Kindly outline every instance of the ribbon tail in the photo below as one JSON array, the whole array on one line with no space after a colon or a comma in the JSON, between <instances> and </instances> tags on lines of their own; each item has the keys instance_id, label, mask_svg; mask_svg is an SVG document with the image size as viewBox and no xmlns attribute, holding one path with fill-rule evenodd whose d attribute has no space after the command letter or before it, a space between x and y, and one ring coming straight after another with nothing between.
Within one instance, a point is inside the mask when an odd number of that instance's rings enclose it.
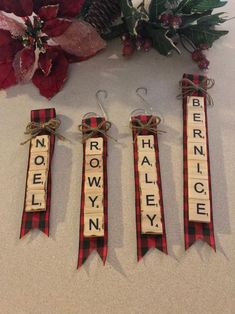
<instances>
[{"instance_id":1,"label":"ribbon tail","mask_svg":"<svg viewBox=\"0 0 235 314\"><path fill-rule=\"evenodd\" d=\"M215 241L212 241L212 243L209 239L205 238L203 239L216 253L216 246Z\"/></svg>"},{"instance_id":2,"label":"ribbon tail","mask_svg":"<svg viewBox=\"0 0 235 314\"><path fill-rule=\"evenodd\" d=\"M31 229L24 230L21 228L19 239L22 239L27 233L28 235L28 233Z\"/></svg>"},{"instance_id":3,"label":"ribbon tail","mask_svg":"<svg viewBox=\"0 0 235 314\"><path fill-rule=\"evenodd\" d=\"M211 242L208 238L204 236L200 236L200 237L193 239L189 242L190 241L186 242L185 243L185 251L186 251L194 244L198 241L200 240L206 243L216 252L216 248L215 241L213 241Z\"/></svg>"},{"instance_id":4,"label":"ribbon tail","mask_svg":"<svg viewBox=\"0 0 235 314\"><path fill-rule=\"evenodd\" d=\"M24 230L21 228L19 239L21 239L31 231L31 230L36 229L40 230L40 231L49 237L49 228L44 229L43 227L32 227L28 229L24 229Z\"/></svg>"},{"instance_id":5,"label":"ribbon tail","mask_svg":"<svg viewBox=\"0 0 235 314\"><path fill-rule=\"evenodd\" d=\"M107 256L107 247L102 247L104 248L97 248L97 252L102 260L103 261L103 265L105 265Z\"/></svg>"},{"instance_id":6,"label":"ribbon tail","mask_svg":"<svg viewBox=\"0 0 235 314\"><path fill-rule=\"evenodd\" d=\"M38 229L48 237L49 237L49 228L47 228L39 227Z\"/></svg>"},{"instance_id":7,"label":"ribbon tail","mask_svg":"<svg viewBox=\"0 0 235 314\"><path fill-rule=\"evenodd\" d=\"M140 251L137 257L138 262L151 250L155 250L155 249L160 251L165 254L168 255L167 246L162 247L158 246L157 246L154 244L153 243L151 247L151 244L149 244L149 247L145 249L142 248L141 253Z\"/></svg>"},{"instance_id":8,"label":"ribbon tail","mask_svg":"<svg viewBox=\"0 0 235 314\"><path fill-rule=\"evenodd\" d=\"M106 259L107 254L103 254L103 248L95 248L95 247L91 249L85 254L84 253L82 254L80 250L79 253L78 260L77 269L80 269L93 252L96 251L102 260L104 265L105 265Z\"/></svg>"}]
</instances>

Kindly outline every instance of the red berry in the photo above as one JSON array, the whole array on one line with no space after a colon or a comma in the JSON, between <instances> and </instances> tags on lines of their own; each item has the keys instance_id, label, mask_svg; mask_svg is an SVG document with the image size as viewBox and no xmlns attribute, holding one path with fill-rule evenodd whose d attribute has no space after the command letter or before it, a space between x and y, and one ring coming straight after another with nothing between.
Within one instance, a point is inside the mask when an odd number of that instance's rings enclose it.
<instances>
[{"instance_id":1,"label":"red berry","mask_svg":"<svg viewBox=\"0 0 235 314\"><path fill-rule=\"evenodd\" d=\"M160 21L161 21L163 25L168 25L169 24L170 16L170 15L165 13L160 16Z\"/></svg>"},{"instance_id":2,"label":"red berry","mask_svg":"<svg viewBox=\"0 0 235 314\"><path fill-rule=\"evenodd\" d=\"M142 47L144 43L144 39L140 37L138 37L135 42L136 48L137 50L141 50Z\"/></svg>"},{"instance_id":3,"label":"red berry","mask_svg":"<svg viewBox=\"0 0 235 314\"><path fill-rule=\"evenodd\" d=\"M125 41L129 39L130 37L128 33L124 33L121 38L123 42L124 41Z\"/></svg>"},{"instance_id":4,"label":"red berry","mask_svg":"<svg viewBox=\"0 0 235 314\"><path fill-rule=\"evenodd\" d=\"M150 50L152 47L152 40L149 38L145 38L143 45L143 47L146 52Z\"/></svg>"},{"instance_id":5,"label":"red berry","mask_svg":"<svg viewBox=\"0 0 235 314\"><path fill-rule=\"evenodd\" d=\"M132 56L135 50L135 48L132 43L132 45L127 44L129 45L124 45L122 53L123 53L123 56Z\"/></svg>"},{"instance_id":6,"label":"red berry","mask_svg":"<svg viewBox=\"0 0 235 314\"><path fill-rule=\"evenodd\" d=\"M205 57L201 50L200 49L196 49L192 54L192 59L196 62L198 62L205 58Z\"/></svg>"},{"instance_id":7,"label":"red berry","mask_svg":"<svg viewBox=\"0 0 235 314\"><path fill-rule=\"evenodd\" d=\"M172 27L177 29L182 24L182 20L181 17L177 16L175 16L171 15L170 18L169 22Z\"/></svg>"},{"instance_id":8,"label":"red berry","mask_svg":"<svg viewBox=\"0 0 235 314\"><path fill-rule=\"evenodd\" d=\"M203 70L207 70L209 68L209 64L210 64L209 60L208 60L205 58L203 59L202 60L198 62L198 67Z\"/></svg>"},{"instance_id":9,"label":"red berry","mask_svg":"<svg viewBox=\"0 0 235 314\"><path fill-rule=\"evenodd\" d=\"M133 41L130 39L125 39L123 42L123 44L124 46L133 45Z\"/></svg>"}]
</instances>

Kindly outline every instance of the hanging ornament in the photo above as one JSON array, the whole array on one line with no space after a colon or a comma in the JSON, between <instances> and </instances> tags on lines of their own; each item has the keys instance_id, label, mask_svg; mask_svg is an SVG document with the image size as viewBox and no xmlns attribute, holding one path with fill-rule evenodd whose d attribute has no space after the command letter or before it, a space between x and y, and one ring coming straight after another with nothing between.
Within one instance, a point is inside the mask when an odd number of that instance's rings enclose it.
<instances>
[{"instance_id":1,"label":"hanging ornament","mask_svg":"<svg viewBox=\"0 0 235 314\"><path fill-rule=\"evenodd\" d=\"M207 106L213 105L213 100L206 89L213 87L214 81L210 80L203 76L185 74L180 85L182 92L179 98L183 98L184 134L184 218L185 240L185 247L186 251L196 240L205 240L215 251L215 244L213 220L212 195L211 182L210 163L208 135Z\"/></svg>"},{"instance_id":2,"label":"hanging ornament","mask_svg":"<svg viewBox=\"0 0 235 314\"><path fill-rule=\"evenodd\" d=\"M111 123L107 120L107 116L100 102L100 92L104 93L107 98L107 91L97 91L96 96L99 104L104 116L100 116L95 113L89 113L84 116L81 125L79 125L79 130L82 134L83 150L82 190L81 193L80 226L78 266L79 269L83 265L93 250L97 250L97 251L105 265L108 247L108 187L107 164L107 158L108 138L110 137L107 133L111 126Z\"/></svg>"},{"instance_id":3,"label":"hanging ornament","mask_svg":"<svg viewBox=\"0 0 235 314\"><path fill-rule=\"evenodd\" d=\"M134 161L135 187L136 222L137 236L137 257L138 261L152 248L156 248L167 254L167 244L165 224L162 188L159 157L158 136L161 132L158 128L161 119L150 112L146 114L146 110L143 110L144 113L138 114L141 110L137 109L132 112L131 117L130 126L132 130L133 139ZM140 95L138 91L142 88L137 89L137 94Z\"/></svg>"},{"instance_id":4,"label":"hanging ornament","mask_svg":"<svg viewBox=\"0 0 235 314\"><path fill-rule=\"evenodd\" d=\"M30 135L30 139L26 140L23 144L30 142L28 165L23 213L20 235L21 239L25 235L32 229L37 228L49 236L49 223L51 204L51 192L52 188L51 177L51 166L55 143L55 136L59 136L59 139L64 140L65 138L56 132L60 125L60 120L56 119L56 112L54 108L49 109L31 110L31 121L27 126L25 134Z\"/></svg>"}]
</instances>

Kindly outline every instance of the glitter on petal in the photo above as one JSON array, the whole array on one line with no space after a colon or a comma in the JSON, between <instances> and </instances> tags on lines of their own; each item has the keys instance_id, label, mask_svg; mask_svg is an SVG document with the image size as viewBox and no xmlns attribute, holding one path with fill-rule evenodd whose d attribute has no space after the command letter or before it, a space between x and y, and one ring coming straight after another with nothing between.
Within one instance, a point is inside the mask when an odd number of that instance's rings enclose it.
<instances>
[{"instance_id":1,"label":"glitter on petal","mask_svg":"<svg viewBox=\"0 0 235 314\"><path fill-rule=\"evenodd\" d=\"M62 47L62 49L69 53L78 57L86 58L95 55L99 51L105 48L106 44L104 40L100 37L96 30L89 24L83 21L73 21L69 28L60 36L53 38L54 41Z\"/></svg>"}]
</instances>

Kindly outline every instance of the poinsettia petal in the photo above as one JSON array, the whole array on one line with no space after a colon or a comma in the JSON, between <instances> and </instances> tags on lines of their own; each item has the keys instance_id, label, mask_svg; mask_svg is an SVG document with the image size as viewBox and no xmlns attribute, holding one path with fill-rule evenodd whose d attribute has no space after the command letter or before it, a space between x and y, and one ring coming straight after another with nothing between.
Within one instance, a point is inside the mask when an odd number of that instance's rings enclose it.
<instances>
[{"instance_id":1,"label":"poinsettia petal","mask_svg":"<svg viewBox=\"0 0 235 314\"><path fill-rule=\"evenodd\" d=\"M59 11L58 16L63 17L73 17L77 16L80 11L85 1L86 0L34 0L34 10L37 14L39 10L42 6L44 6L58 4L59 4Z\"/></svg>"},{"instance_id":2,"label":"poinsettia petal","mask_svg":"<svg viewBox=\"0 0 235 314\"><path fill-rule=\"evenodd\" d=\"M4 11L8 13L13 13L18 16L29 16L32 14L33 10L33 4L32 0L1 0L0 3L0 10Z\"/></svg>"},{"instance_id":3,"label":"poinsettia petal","mask_svg":"<svg viewBox=\"0 0 235 314\"><path fill-rule=\"evenodd\" d=\"M33 0L33 11L37 13L39 12L40 8L46 6L51 5L55 5L59 4L59 1L57 0Z\"/></svg>"},{"instance_id":4,"label":"poinsettia petal","mask_svg":"<svg viewBox=\"0 0 235 314\"><path fill-rule=\"evenodd\" d=\"M35 85L39 90L41 95L45 96L46 98L51 99L54 95L60 91L63 86L65 81L66 81L67 77L68 68L69 64L61 49L57 49L56 47L51 47L49 51L46 53L49 53L49 57L53 56L52 61L53 63L50 74L46 77L40 68L35 73L32 80Z\"/></svg>"},{"instance_id":5,"label":"poinsettia petal","mask_svg":"<svg viewBox=\"0 0 235 314\"><path fill-rule=\"evenodd\" d=\"M0 29L7 30L12 34L10 35L17 36L22 36L25 32L25 28L23 23L20 23L14 19L11 18L7 16L0 11Z\"/></svg>"},{"instance_id":6,"label":"poinsettia petal","mask_svg":"<svg viewBox=\"0 0 235 314\"><path fill-rule=\"evenodd\" d=\"M23 46L21 42L19 40L13 39L9 31L5 30L0 30L0 64L3 63L7 62L11 60L12 61L16 53L23 48Z\"/></svg>"},{"instance_id":7,"label":"poinsettia petal","mask_svg":"<svg viewBox=\"0 0 235 314\"><path fill-rule=\"evenodd\" d=\"M60 7L59 11L59 15L65 17L75 17L80 12L83 5L85 1L86 0L59 0Z\"/></svg>"},{"instance_id":8,"label":"poinsettia petal","mask_svg":"<svg viewBox=\"0 0 235 314\"><path fill-rule=\"evenodd\" d=\"M29 82L32 78L37 66L37 60L35 54L35 52L33 48L24 48L16 54L16 55L13 62L13 69L14 67L16 77L18 82L24 83Z\"/></svg>"},{"instance_id":9,"label":"poinsettia petal","mask_svg":"<svg viewBox=\"0 0 235 314\"><path fill-rule=\"evenodd\" d=\"M90 24L83 21L74 21L66 31L60 36L52 39L63 48L62 49L71 54L81 58L88 58L94 55L99 51L106 47L105 41L101 38L97 32Z\"/></svg>"},{"instance_id":10,"label":"poinsettia petal","mask_svg":"<svg viewBox=\"0 0 235 314\"><path fill-rule=\"evenodd\" d=\"M0 89L5 89L17 84L17 79L16 81L15 73L13 68L12 63L11 61L8 62L0 64Z\"/></svg>"},{"instance_id":11,"label":"poinsettia petal","mask_svg":"<svg viewBox=\"0 0 235 314\"><path fill-rule=\"evenodd\" d=\"M42 30L49 36L52 37L56 37L62 35L72 23L70 20L60 18L56 18L45 22L45 23Z\"/></svg>"},{"instance_id":12,"label":"poinsettia petal","mask_svg":"<svg viewBox=\"0 0 235 314\"><path fill-rule=\"evenodd\" d=\"M42 71L45 75L46 76L48 76L50 74L52 67L53 63L52 65L52 58L47 54L41 53L39 59L39 66Z\"/></svg>"},{"instance_id":13,"label":"poinsettia petal","mask_svg":"<svg viewBox=\"0 0 235 314\"><path fill-rule=\"evenodd\" d=\"M50 5L44 6L40 8L38 13L39 17L43 20L50 20L56 18L58 13L59 7L58 3L57 5Z\"/></svg>"}]
</instances>

